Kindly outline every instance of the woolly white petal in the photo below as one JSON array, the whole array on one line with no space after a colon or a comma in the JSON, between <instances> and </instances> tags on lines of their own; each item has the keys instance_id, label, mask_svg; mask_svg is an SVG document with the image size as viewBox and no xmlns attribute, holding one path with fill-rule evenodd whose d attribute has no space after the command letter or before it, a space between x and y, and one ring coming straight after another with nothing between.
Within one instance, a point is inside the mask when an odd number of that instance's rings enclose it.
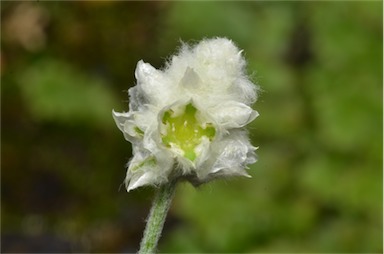
<instances>
[{"instance_id":1,"label":"woolly white petal","mask_svg":"<svg viewBox=\"0 0 384 254\"><path fill-rule=\"evenodd\" d=\"M256 101L257 97L256 91L257 87L251 81L246 78L242 76L241 76L234 81L228 89L228 92L231 93L234 98L241 102L243 102L249 105L250 104Z\"/></svg>"},{"instance_id":2,"label":"woolly white petal","mask_svg":"<svg viewBox=\"0 0 384 254\"><path fill-rule=\"evenodd\" d=\"M231 131L229 135L214 143L212 148L214 152L214 156L211 157L201 169L198 173L198 177L203 181L207 181L220 175L227 176L240 175L245 176L249 176L244 169L247 165L256 162L255 149L249 142L246 133L238 130L233 130L235 131Z\"/></svg>"},{"instance_id":3,"label":"woolly white petal","mask_svg":"<svg viewBox=\"0 0 384 254\"><path fill-rule=\"evenodd\" d=\"M136 137L137 137L138 133L135 133L134 128L135 128L135 124L132 120L132 114L128 113L121 113L115 112L113 109L112 113L113 117L118 128L122 131L124 136L127 141L134 142Z\"/></svg>"},{"instance_id":4,"label":"woolly white petal","mask_svg":"<svg viewBox=\"0 0 384 254\"><path fill-rule=\"evenodd\" d=\"M181 78L180 85L183 87L187 89L196 89L200 87L200 85L201 81L198 75L192 68L188 67L187 68L182 79Z\"/></svg>"},{"instance_id":5,"label":"woolly white petal","mask_svg":"<svg viewBox=\"0 0 384 254\"><path fill-rule=\"evenodd\" d=\"M127 188L128 193L129 191L134 189L145 185L149 185L153 184L153 177L151 172L145 172L141 174L136 174L130 179L129 180Z\"/></svg>"},{"instance_id":6,"label":"woolly white petal","mask_svg":"<svg viewBox=\"0 0 384 254\"><path fill-rule=\"evenodd\" d=\"M153 104L158 104L162 101L167 101L169 96L169 92L170 87L169 86L170 82L167 79L162 72L156 69L151 65L140 60L137 65L135 73L135 76L137 80L138 85L142 90L143 94L148 98L149 102Z\"/></svg>"},{"instance_id":7,"label":"woolly white petal","mask_svg":"<svg viewBox=\"0 0 384 254\"><path fill-rule=\"evenodd\" d=\"M199 168L205 161L209 159L209 156L212 156L212 154L210 154L210 142L208 138L204 137L203 137L202 141L199 146L196 147L196 153L200 155L199 156L196 162L196 164L195 168Z\"/></svg>"},{"instance_id":8,"label":"woolly white petal","mask_svg":"<svg viewBox=\"0 0 384 254\"><path fill-rule=\"evenodd\" d=\"M146 185L153 185L162 183L167 181L168 174L172 168L172 159L167 151L160 151L154 155L149 155L145 150L139 149L135 149L135 155L129 164L125 181L126 186L128 191Z\"/></svg>"},{"instance_id":9,"label":"woolly white petal","mask_svg":"<svg viewBox=\"0 0 384 254\"><path fill-rule=\"evenodd\" d=\"M241 51L236 47L232 41L225 38L217 38L210 40L206 40L199 43L194 50L196 61L203 64L206 69L210 71L210 75L211 74L215 76L221 74L226 76L230 76L235 75L241 71L245 64L245 62L241 55ZM216 74L212 72L217 72Z\"/></svg>"},{"instance_id":10,"label":"woolly white petal","mask_svg":"<svg viewBox=\"0 0 384 254\"><path fill-rule=\"evenodd\" d=\"M140 149L136 146L134 146L134 152L135 154L131 161L128 163L128 167L127 174L125 180L125 184L128 191L143 185L151 184L152 182L150 176L152 171L154 173L155 163L148 163L152 161L151 160L148 154L145 150Z\"/></svg>"},{"instance_id":11,"label":"woolly white petal","mask_svg":"<svg viewBox=\"0 0 384 254\"><path fill-rule=\"evenodd\" d=\"M246 163L254 159L252 155L252 151L248 145L248 141L239 139L233 139L231 140L226 140L225 148L223 149L214 165L212 167L211 173L215 174L219 173L223 175L236 175L249 176L247 172L244 169Z\"/></svg>"},{"instance_id":12,"label":"woolly white petal","mask_svg":"<svg viewBox=\"0 0 384 254\"><path fill-rule=\"evenodd\" d=\"M230 102L225 102L218 105L214 107L209 110L211 114L215 117L215 119L219 125L225 128L238 128L242 127L246 125L255 119L258 115L258 113L248 106L242 103L234 101L228 101Z\"/></svg>"},{"instance_id":13,"label":"woolly white petal","mask_svg":"<svg viewBox=\"0 0 384 254\"><path fill-rule=\"evenodd\" d=\"M198 44L193 48L184 45L178 55L172 57L172 60L165 71L173 80L178 82L184 78L189 68L193 70L200 79L202 84L197 92L198 96L208 100L217 96L219 100L225 100L229 97L236 99L241 100L239 94L230 91L232 86L236 86L235 81L247 78L244 76L245 61L241 54L241 51L236 47L232 41L225 38L214 38L216 39L204 40ZM179 96L183 94L182 92L176 95Z\"/></svg>"},{"instance_id":14,"label":"woolly white petal","mask_svg":"<svg viewBox=\"0 0 384 254\"><path fill-rule=\"evenodd\" d=\"M144 134L149 127L153 124L153 118L156 118L151 111L147 109L147 111L127 113L120 113L113 111L112 114L117 126L123 133L126 140L132 142L136 142L138 138L141 140L143 138Z\"/></svg>"},{"instance_id":15,"label":"woolly white petal","mask_svg":"<svg viewBox=\"0 0 384 254\"><path fill-rule=\"evenodd\" d=\"M130 119L131 115L131 113L123 113L115 112L113 109L112 111L113 119L114 119L117 126L123 133L124 131L124 125L125 121Z\"/></svg>"}]
</instances>

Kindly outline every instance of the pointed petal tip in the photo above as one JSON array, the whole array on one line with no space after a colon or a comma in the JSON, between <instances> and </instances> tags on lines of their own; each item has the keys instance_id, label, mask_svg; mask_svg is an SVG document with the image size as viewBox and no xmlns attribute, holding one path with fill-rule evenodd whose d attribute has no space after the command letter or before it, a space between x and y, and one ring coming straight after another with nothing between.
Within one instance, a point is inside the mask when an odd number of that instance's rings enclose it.
<instances>
[{"instance_id":1,"label":"pointed petal tip","mask_svg":"<svg viewBox=\"0 0 384 254\"><path fill-rule=\"evenodd\" d=\"M255 118L259 116L260 115L258 111L254 110L253 109L253 113L252 113L254 117Z\"/></svg>"},{"instance_id":2,"label":"pointed petal tip","mask_svg":"<svg viewBox=\"0 0 384 254\"><path fill-rule=\"evenodd\" d=\"M246 173L241 176L243 176L248 178L252 178L252 176L250 174Z\"/></svg>"},{"instance_id":3,"label":"pointed petal tip","mask_svg":"<svg viewBox=\"0 0 384 254\"><path fill-rule=\"evenodd\" d=\"M154 179L150 179L153 177L151 173L149 172L147 172L138 177L134 177L134 179L130 178L132 179L127 180L127 184L129 180L129 183L127 187L127 191L129 192L129 191L137 188L142 186L152 184L152 180Z\"/></svg>"},{"instance_id":4,"label":"pointed petal tip","mask_svg":"<svg viewBox=\"0 0 384 254\"><path fill-rule=\"evenodd\" d=\"M113 117L117 117L121 115L121 113L117 112L113 109L112 110L112 115Z\"/></svg>"},{"instance_id":5,"label":"pointed petal tip","mask_svg":"<svg viewBox=\"0 0 384 254\"><path fill-rule=\"evenodd\" d=\"M131 183L133 182L128 182L130 183L126 183L126 189L128 193L133 190L137 188L137 187L139 187L134 184Z\"/></svg>"}]
</instances>

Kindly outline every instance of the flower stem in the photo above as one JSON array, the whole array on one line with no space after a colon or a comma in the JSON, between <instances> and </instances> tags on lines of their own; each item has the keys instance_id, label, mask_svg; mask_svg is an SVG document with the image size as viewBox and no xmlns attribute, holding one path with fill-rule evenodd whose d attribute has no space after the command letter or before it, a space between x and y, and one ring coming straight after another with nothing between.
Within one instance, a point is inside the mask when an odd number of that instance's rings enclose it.
<instances>
[{"instance_id":1,"label":"flower stem","mask_svg":"<svg viewBox=\"0 0 384 254\"><path fill-rule=\"evenodd\" d=\"M173 198L177 181L170 181L170 182L160 187L155 195L153 202L152 207L148 216L146 226L140 246L139 254L155 253L157 246L158 241L161 235L165 220Z\"/></svg>"}]
</instances>

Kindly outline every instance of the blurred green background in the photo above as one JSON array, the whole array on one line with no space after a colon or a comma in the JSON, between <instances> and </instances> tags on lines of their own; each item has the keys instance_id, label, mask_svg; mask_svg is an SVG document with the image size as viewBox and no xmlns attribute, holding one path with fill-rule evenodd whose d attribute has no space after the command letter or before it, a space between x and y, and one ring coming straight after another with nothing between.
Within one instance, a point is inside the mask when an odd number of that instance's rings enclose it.
<instances>
[{"instance_id":1,"label":"blurred green background","mask_svg":"<svg viewBox=\"0 0 384 254\"><path fill-rule=\"evenodd\" d=\"M167 220L159 248L161 252L259 252L376 253L383 251L382 182L383 100L382 79L383 49L382 2L91 2L1 2L1 252L133 252L137 250L153 194L152 188L143 188L127 193L121 185L125 176L125 164L131 156L131 147L112 121L111 110L128 111L127 89L135 84L134 73L136 62L141 59L159 68L180 44L180 40L193 43L205 37L224 36L233 40L244 50L249 72L262 89L258 102L253 106L261 115L249 127L253 145L260 147L258 151L259 161L250 167L251 179L240 178L217 181L196 189L187 183L180 184Z\"/></svg>"}]
</instances>

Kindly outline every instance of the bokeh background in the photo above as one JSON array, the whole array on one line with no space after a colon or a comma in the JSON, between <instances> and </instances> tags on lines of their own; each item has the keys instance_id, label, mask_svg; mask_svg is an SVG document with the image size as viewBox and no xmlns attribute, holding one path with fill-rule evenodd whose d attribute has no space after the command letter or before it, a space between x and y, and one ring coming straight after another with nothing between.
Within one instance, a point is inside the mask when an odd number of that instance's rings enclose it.
<instances>
[{"instance_id":1,"label":"bokeh background","mask_svg":"<svg viewBox=\"0 0 384 254\"><path fill-rule=\"evenodd\" d=\"M187 183L180 184L167 220L159 248L161 252L253 252L382 253L383 220L382 213L383 92L382 87L383 50L382 1L332 2L103 2L82 1L75 2L1 2L1 252L133 252L137 250L153 194L152 188L143 188L127 193L121 185L125 175L125 164L131 156L131 147L113 123L111 110L128 111L127 89L135 84L134 73L136 62L141 59L159 68L164 66L164 62L180 45L180 40L193 43L205 37L224 36L230 38L243 50L248 63L248 71L261 88L259 99L254 107L261 115L249 127L252 143L258 147L259 161L250 167L251 179L241 178L216 181L196 189Z\"/></svg>"}]
</instances>

